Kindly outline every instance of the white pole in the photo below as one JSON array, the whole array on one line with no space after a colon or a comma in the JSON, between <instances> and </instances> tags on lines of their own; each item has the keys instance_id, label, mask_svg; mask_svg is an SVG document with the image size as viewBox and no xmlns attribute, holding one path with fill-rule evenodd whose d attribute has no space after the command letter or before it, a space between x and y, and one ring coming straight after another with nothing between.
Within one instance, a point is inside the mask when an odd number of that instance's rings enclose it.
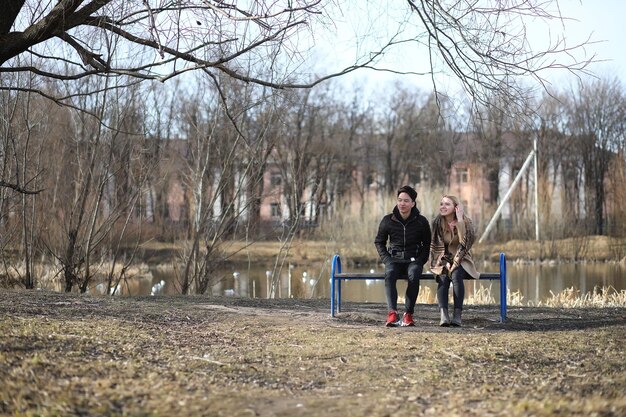
<instances>
[{"instance_id":1,"label":"white pole","mask_svg":"<svg viewBox=\"0 0 626 417\"><path fill-rule=\"evenodd\" d=\"M493 227L497 218L499 215L504 205L508 200L514 189L519 182L523 174L530 164L536 151L532 150L528 156L522 167L502 200L487 226L483 234L479 240L479 243L481 243L489 233Z\"/></svg>"},{"instance_id":2,"label":"white pole","mask_svg":"<svg viewBox=\"0 0 626 417\"><path fill-rule=\"evenodd\" d=\"M292 298L292 269L293 267L289 262L288 267L288 298Z\"/></svg>"},{"instance_id":3,"label":"white pole","mask_svg":"<svg viewBox=\"0 0 626 417\"><path fill-rule=\"evenodd\" d=\"M539 194L538 189L539 185L538 180L538 163L537 140L536 136L533 143L534 159L534 166L535 188L535 233L536 241L539 241L540 237L539 226Z\"/></svg>"}]
</instances>

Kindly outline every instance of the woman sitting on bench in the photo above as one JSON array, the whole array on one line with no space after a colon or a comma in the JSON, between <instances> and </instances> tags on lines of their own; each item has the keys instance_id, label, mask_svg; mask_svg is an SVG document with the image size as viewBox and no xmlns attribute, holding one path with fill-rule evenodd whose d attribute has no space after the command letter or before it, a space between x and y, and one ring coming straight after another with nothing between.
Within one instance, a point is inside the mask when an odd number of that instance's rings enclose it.
<instances>
[{"instance_id":1,"label":"woman sitting on bench","mask_svg":"<svg viewBox=\"0 0 626 417\"><path fill-rule=\"evenodd\" d=\"M432 224L433 235L430 247L431 272L435 274L438 285L437 296L441 317L439 326L462 326L462 313L465 289L463 280L469 278L479 279L479 274L474 264L470 251L475 239L475 233L470 219L464 214L464 210L457 197L446 195L440 200L439 212ZM448 302L450 283L453 287L454 315L450 321L448 310Z\"/></svg>"}]
</instances>

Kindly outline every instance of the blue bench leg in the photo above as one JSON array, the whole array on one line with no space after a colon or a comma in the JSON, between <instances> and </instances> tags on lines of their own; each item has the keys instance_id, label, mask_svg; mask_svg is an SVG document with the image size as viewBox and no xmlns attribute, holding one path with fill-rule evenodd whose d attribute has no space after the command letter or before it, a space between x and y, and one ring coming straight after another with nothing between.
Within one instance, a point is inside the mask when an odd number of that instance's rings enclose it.
<instances>
[{"instance_id":1,"label":"blue bench leg","mask_svg":"<svg viewBox=\"0 0 626 417\"><path fill-rule=\"evenodd\" d=\"M335 254L333 257L331 267L331 317L335 317L335 313L340 310L340 299L341 295L340 288L341 280L336 280L336 274L341 273L341 261L339 255Z\"/></svg>"},{"instance_id":2,"label":"blue bench leg","mask_svg":"<svg viewBox=\"0 0 626 417\"><path fill-rule=\"evenodd\" d=\"M334 276L331 276L331 292L330 296L331 300L331 307L330 305L331 313L331 317L335 317L335 280Z\"/></svg>"},{"instance_id":3,"label":"blue bench leg","mask_svg":"<svg viewBox=\"0 0 626 417\"><path fill-rule=\"evenodd\" d=\"M504 253L501 253L500 256L500 322L503 323L507 320L507 291L506 268L506 258Z\"/></svg>"},{"instance_id":4,"label":"blue bench leg","mask_svg":"<svg viewBox=\"0 0 626 417\"><path fill-rule=\"evenodd\" d=\"M341 312L341 295L342 281L340 278L337 283L337 312Z\"/></svg>"}]
</instances>

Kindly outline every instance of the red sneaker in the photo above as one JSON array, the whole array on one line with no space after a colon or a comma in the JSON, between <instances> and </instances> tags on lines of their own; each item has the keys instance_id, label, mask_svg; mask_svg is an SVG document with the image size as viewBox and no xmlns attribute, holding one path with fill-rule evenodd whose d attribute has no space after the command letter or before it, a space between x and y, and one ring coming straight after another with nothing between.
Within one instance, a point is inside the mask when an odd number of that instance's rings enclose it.
<instances>
[{"instance_id":1,"label":"red sneaker","mask_svg":"<svg viewBox=\"0 0 626 417\"><path fill-rule=\"evenodd\" d=\"M402 327L413 326L415 326L415 324L411 313L404 313L401 324Z\"/></svg>"},{"instance_id":2,"label":"red sneaker","mask_svg":"<svg viewBox=\"0 0 626 417\"><path fill-rule=\"evenodd\" d=\"M394 327L398 325L398 316L396 311L389 311L387 318L386 325L388 327Z\"/></svg>"}]
</instances>

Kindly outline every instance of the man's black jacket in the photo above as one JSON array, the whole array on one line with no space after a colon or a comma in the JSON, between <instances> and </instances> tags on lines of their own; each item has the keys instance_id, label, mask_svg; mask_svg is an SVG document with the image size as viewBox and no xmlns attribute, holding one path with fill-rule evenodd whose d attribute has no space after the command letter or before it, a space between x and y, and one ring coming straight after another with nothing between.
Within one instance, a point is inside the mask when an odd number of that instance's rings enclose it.
<instances>
[{"instance_id":1,"label":"man's black jacket","mask_svg":"<svg viewBox=\"0 0 626 417\"><path fill-rule=\"evenodd\" d=\"M383 263L392 262L410 262L412 257L423 265L428 259L431 240L431 231L429 223L425 217L421 215L417 208L413 207L407 220L403 221L396 205L391 213L383 217L380 223L376 237L374 242L380 257Z\"/></svg>"}]
</instances>

